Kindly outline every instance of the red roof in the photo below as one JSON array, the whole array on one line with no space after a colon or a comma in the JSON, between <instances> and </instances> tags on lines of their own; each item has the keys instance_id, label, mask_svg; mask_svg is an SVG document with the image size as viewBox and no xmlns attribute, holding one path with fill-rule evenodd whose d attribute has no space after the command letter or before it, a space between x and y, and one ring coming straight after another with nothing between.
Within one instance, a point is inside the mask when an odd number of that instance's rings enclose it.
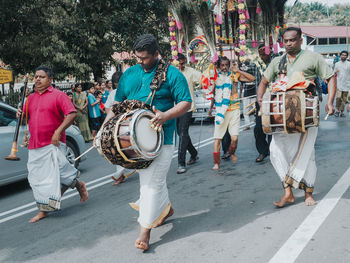
<instances>
[{"instance_id":1,"label":"red roof","mask_svg":"<svg viewBox=\"0 0 350 263\"><path fill-rule=\"evenodd\" d=\"M350 27L344 26L300 26L301 29L304 34L308 36L319 38L326 38L333 37L331 38L345 37L349 37L350 35Z\"/></svg>"}]
</instances>

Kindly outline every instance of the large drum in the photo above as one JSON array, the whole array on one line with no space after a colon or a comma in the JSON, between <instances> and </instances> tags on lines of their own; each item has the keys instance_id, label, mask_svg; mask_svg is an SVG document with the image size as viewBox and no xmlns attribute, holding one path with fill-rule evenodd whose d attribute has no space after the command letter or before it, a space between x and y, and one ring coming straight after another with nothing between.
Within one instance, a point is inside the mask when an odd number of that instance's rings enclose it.
<instances>
[{"instance_id":1,"label":"large drum","mask_svg":"<svg viewBox=\"0 0 350 263\"><path fill-rule=\"evenodd\" d=\"M319 124L319 101L317 95L316 97L306 93L302 90L289 90L286 92L278 92L274 93L266 92L263 97L262 106L262 125L264 133L268 134L279 133L298 133L305 132L306 129L310 127L317 127Z\"/></svg>"},{"instance_id":2,"label":"large drum","mask_svg":"<svg viewBox=\"0 0 350 263\"><path fill-rule=\"evenodd\" d=\"M125 112L117 115L105 123L101 130L101 133L97 143L99 153L107 159L110 163L120 165L126 168L137 169L147 168L160 153L164 138L163 131L158 132L150 127L150 120L156 115L150 110L145 108L128 110Z\"/></svg>"}]
</instances>

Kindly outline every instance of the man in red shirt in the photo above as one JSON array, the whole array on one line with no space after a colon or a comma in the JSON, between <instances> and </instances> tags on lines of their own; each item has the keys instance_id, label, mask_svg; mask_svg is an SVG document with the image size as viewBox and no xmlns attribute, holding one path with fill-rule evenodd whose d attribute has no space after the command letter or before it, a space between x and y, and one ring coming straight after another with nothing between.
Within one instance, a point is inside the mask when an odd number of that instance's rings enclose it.
<instances>
[{"instance_id":1,"label":"man in red shirt","mask_svg":"<svg viewBox=\"0 0 350 263\"><path fill-rule=\"evenodd\" d=\"M33 223L48 216L48 212L59 210L60 208L61 197L68 187L76 188L81 197L80 201L85 202L88 198L88 193L84 182L79 182L77 178L80 172L72 166L65 157L66 145L65 130L70 126L76 117L76 110L69 98L66 94L52 87L53 73L47 66L39 66L35 72L35 92L28 97L24 105L23 110L24 114L28 114L29 120L28 124L30 133L28 157L28 180L33 191L34 197L40 210L38 214L32 218L29 222Z\"/></svg>"}]
</instances>

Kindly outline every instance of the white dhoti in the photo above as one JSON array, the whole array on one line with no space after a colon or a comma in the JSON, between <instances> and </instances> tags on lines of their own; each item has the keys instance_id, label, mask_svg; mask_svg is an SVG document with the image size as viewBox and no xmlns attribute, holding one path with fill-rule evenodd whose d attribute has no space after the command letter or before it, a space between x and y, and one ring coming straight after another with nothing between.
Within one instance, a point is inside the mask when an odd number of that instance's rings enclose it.
<instances>
[{"instance_id":1,"label":"white dhoti","mask_svg":"<svg viewBox=\"0 0 350 263\"><path fill-rule=\"evenodd\" d=\"M291 134L273 134L270 146L270 159L272 164L280 178L284 187L292 186L295 188L299 188L311 193L313 192L317 169L315 162L315 152L314 145L316 140L318 129L317 127L312 127L307 129L305 133Z\"/></svg>"},{"instance_id":2,"label":"white dhoti","mask_svg":"<svg viewBox=\"0 0 350 263\"><path fill-rule=\"evenodd\" d=\"M57 147L51 144L41 148L29 150L28 153L28 162L27 166L28 170L28 180L33 191L34 197L40 211L52 211L60 209L61 197L61 186L70 186L73 188L76 181L75 179L78 175L78 170L71 164L68 161L65 154L66 150L66 145L60 142L60 146Z\"/></svg>"},{"instance_id":3,"label":"white dhoti","mask_svg":"<svg viewBox=\"0 0 350 263\"><path fill-rule=\"evenodd\" d=\"M138 223L145 228L149 229L155 227L160 220L167 216L171 208L166 181L167 174L170 167L174 149L174 145L164 145L159 156L156 158L148 168L139 170L140 186L140 197L138 201L130 204L133 208L139 211Z\"/></svg>"}]
</instances>

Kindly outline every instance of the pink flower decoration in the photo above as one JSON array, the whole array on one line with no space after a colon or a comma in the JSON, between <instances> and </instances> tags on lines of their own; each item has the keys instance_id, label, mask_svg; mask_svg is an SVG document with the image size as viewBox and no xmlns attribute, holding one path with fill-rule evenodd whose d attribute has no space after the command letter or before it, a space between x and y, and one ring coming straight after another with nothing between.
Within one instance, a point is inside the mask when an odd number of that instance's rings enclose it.
<instances>
[{"instance_id":1,"label":"pink flower decoration","mask_svg":"<svg viewBox=\"0 0 350 263\"><path fill-rule=\"evenodd\" d=\"M195 56L193 54L190 58L191 62L194 63L195 61Z\"/></svg>"},{"instance_id":2,"label":"pink flower decoration","mask_svg":"<svg viewBox=\"0 0 350 263\"><path fill-rule=\"evenodd\" d=\"M268 55L270 54L270 47L269 46L265 46L265 54Z\"/></svg>"},{"instance_id":3,"label":"pink flower decoration","mask_svg":"<svg viewBox=\"0 0 350 263\"><path fill-rule=\"evenodd\" d=\"M243 9L239 9L238 12L240 14L244 14L245 11Z\"/></svg>"},{"instance_id":4,"label":"pink flower decoration","mask_svg":"<svg viewBox=\"0 0 350 263\"><path fill-rule=\"evenodd\" d=\"M255 48L259 45L258 44L257 40L253 40L252 43L252 47Z\"/></svg>"},{"instance_id":5,"label":"pink flower decoration","mask_svg":"<svg viewBox=\"0 0 350 263\"><path fill-rule=\"evenodd\" d=\"M173 59L176 60L178 59L178 56L173 56Z\"/></svg>"},{"instance_id":6,"label":"pink flower decoration","mask_svg":"<svg viewBox=\"0 0 350 263\"><path fill-rule=\"evenodd\" d=\"M182 54L183 53L183 49L180 47L178 50L178 52Z\"/></svg>"},{"instance_id":7,"label":"pink flower decoration","mask_svg":"<svg viewBox=\"0 0 350 263\"><path fill-rule=\"evenodd\" d=\"M171 41L175 41L176 40L176 36L171 36L170 39Z\"/></svg>"},{"instance_id":8,"label":"pink flower decoration","mask_svg":"<svg viewBox=\"0 0 350 263\"><path fill-rule=\"evenodd\" d=\"M278 51L278 46L276 42L274 45L273 43L273 49L274 53L276 53L277 55Z\"/></svg>"},{"instance_id":9,"label":"pink flower decoration","mask_svg":"<svg viewBox=\"0 0 350 263\"><path fill-rule=\"evenodd\" d=\"M256 12L257 14L261 13L261 9L260 6L257 6Z\"/></svg>"},{"instance_id":10,"label":"pink flower decoration","mask_svg":"<svg viewBox=\"0 0 350 263\"><path fill-rule=\"evenodd\" d=\"M239 54L241 55L239 56L245 56L246 52L245 54L245 51L241 50Z\"/></svg>"},{"instance_id":11,"label":"pink flower decoration","mask_svg":"<svg viewBox=\"0 0 350 263\"><path fill-rule=\"evenodd\" d=\"M279 41L279 44L280 48L283 48L284 46L283 42L281 41Z\"/></svg>"},{"instance_id":12,"label":"pink flower decoration","mask_svg":"<svg viewBox=\"0 0 350 263\"><path fill-rule=\"evenodd\" d=\"M246 20L239 20L239 24L245 24L246 22Z\"/></svg>"},{"instance_id":13,"label":"pink flower decoration","mask_svg":"<svg viewBox=\"0 0 350 263\"><path fill-rule=\"evenodd\" d=\"M240 30L239 33L241 34L245 34L245 30Z\"/></svg>"},{"instance_id":14,"label":"pink flower decoration","mask_svg":"<svg viewBox=\"0 0 350 263\"><path fill-rule=\"evenodd\" d=\"M217 14L216 17L216 24L217 24L221 25L223 22L223 20L222 15Z\"/></svg>"},{"instance_id":15,"label":"pink flower decoration","mask_svg":"<svg viewBox=\"0 0 350 263\"><path fill-rule=\"evenodd\" d=\"M171 16L169 16L168 19L169 23L170 22L173 20Z\"/></svg>"},{"instance_id":16,"label":"pink flower decoration","mask_svg":"<svg viewBox=\"0 0 350 263\"><path fill-rule=\"evenodd\" d=\"M216 52L213 57L212 56L211 60L214 64L218 59L218 55Z\"/></svg>"},{"instance_id":17,"label":"pink flower decoration","mask_svg":"<svg viewBox=\"0 0 350 263\"><path fill-rule=\"evenodd\" d=\"M250 19L250 16L248 10L245 10L245 15L247 19Z\"/></svg>"},{"instance_id":18,"label":"pink flower decoration","mask_svg":"<svg viewBox=\"0 0 350 263\"><path fill-rule=\"evenodd\" d=\"M239 43L241 45L246 45L246 41L244 40L240 40Z\"/></svg>"},{"instance_id":19,"label":"pink flower decoration","mask_svg":"<svg viewBox=\"0 0 350 263\"><path fill-rule=\"evenodd\" d=\"M239 3L244 3L244 0L240 0L236 1Z\"/></svg>"},{"instance_id":20,"label":"pink flower decoration","mask_svg":"<svg viewBox=\"0 0 350 263\"><path fill-rule=\"evenodd\" d=\"M172 45L171 50L177 50L177 46L173 46Z\"/></svg>"},{"instance_id":21,"label":"pink flower decoration","mask_svg":"<svg viewBox=\"0 0 350 263\"><path fill-rule=\"evenodd\" d=\"M175 31L175 27L169 27L169 31L172 31L170 32Z\"/></svg>"},{"instance_id":22,"label":"pink flower decoration","mask_svg":"<svg viewBox=\"0 0 350 263\"><path fill-rule=\"evenodd\" d=\"M181 22L180 21L176 21L176 25L179 30L183 29L182 28Z\"/></svg>"}]
</instances>

